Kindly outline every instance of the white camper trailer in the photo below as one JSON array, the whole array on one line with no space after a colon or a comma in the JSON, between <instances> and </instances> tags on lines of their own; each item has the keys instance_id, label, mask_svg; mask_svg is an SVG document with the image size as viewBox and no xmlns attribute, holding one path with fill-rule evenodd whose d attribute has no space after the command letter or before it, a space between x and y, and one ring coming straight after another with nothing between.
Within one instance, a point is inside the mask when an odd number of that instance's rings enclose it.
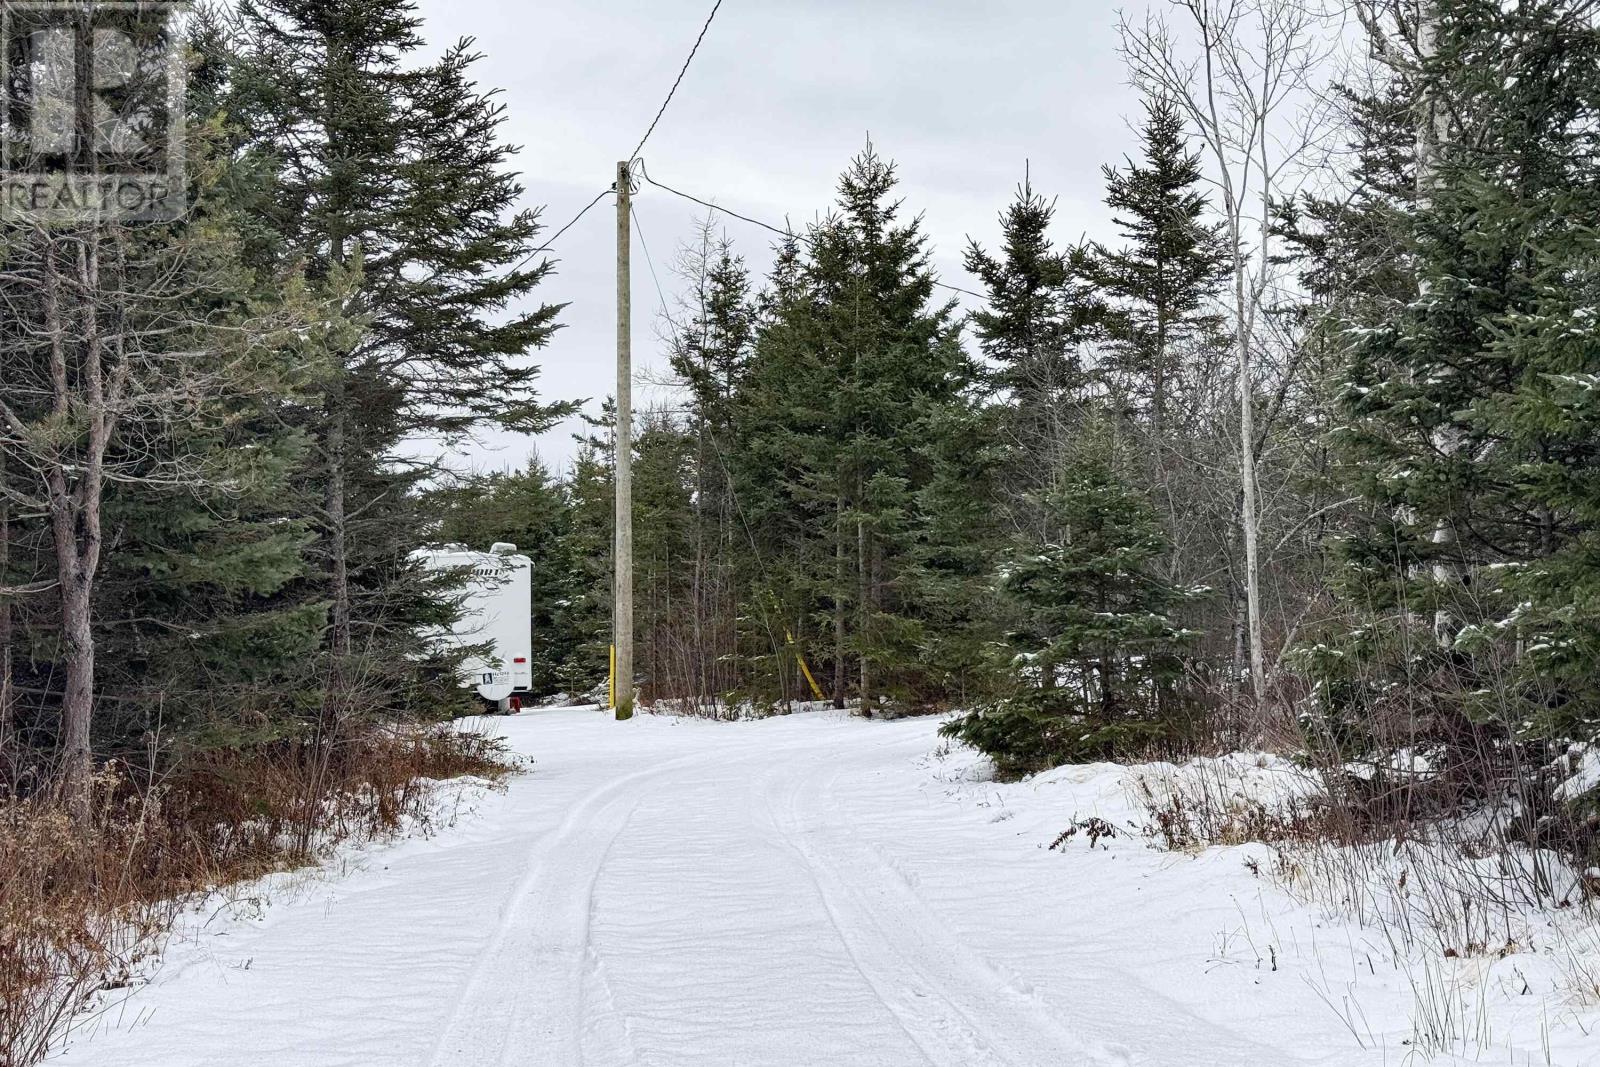
<instances>
[{"instance_id":1,"label":"white camper trailer","mask_svg":"<svg viewBox=\"0 0 1600 1067\"><path fill-rule=\"evenodd\" d=\"M531 685L531 559L517 552L517 545L497 543L487 552L472 551L459 543L416 553L427 570L456 570L468 573L461 618L451 632L434 635L449 647L490 646L488 656L471 655L462 665L462 687L475 688L480 697L506 711L515 710Z\"/></svg>"}]
</instances>

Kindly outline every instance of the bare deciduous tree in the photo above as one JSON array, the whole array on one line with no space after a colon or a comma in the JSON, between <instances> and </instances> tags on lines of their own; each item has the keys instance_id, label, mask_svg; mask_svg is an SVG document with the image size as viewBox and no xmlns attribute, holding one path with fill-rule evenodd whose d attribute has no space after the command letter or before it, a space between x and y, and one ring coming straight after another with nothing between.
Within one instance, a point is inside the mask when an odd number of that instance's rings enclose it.
<instances>
[{"instance_id":1,"label":"bare deciduous tree","mask_svg":"<svg viewBox=\"0 0 1600 1067\"><path fill-rule=\"evenodd\" d=\"M1178 29L1156 12L1137 20L1124 15L1119 22L1122 50L1136 84L1146 92L1174 100L1199 136L1218 192L1232 276L1230 308L1239 414L1240 527L1244 559L1245 616L1252 687L1258 711L1264 708L1268 677L1261 585L1261 482L1258 469L1264 439L1258 424L1262 352L1270 340L1262 322L1269 296L1282 279L1272 248L1274 206L1293 194L1325 132L1317 112L1314 79L1332 50L1322 15L1295 0L1168 0L1181 17Z\"/></svg>"}]
</instances>

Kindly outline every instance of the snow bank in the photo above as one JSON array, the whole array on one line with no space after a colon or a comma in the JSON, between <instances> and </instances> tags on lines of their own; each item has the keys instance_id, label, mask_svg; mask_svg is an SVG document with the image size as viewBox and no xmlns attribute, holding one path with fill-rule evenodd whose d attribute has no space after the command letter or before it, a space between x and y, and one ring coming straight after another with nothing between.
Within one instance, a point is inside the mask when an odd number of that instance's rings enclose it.
<instances>
[{"instance_id":1,"label":"snow bank","mask_svg":"<svg viewBox=\"0 0 1600 1067\"><path fill-rule=\"evenodd\" d=\"M1297 974L1305 1010L1343 1031L1318 1038L1332 1048L1353 1046L1382 1054L1374 1060L1331 1058L1330 1063L1497 1062L1589 1066L1600 1060L1600 927L1583 902L1583 878L1553 853L1539 849L1476 857L1427 841L1339 848L1326 842L1238 843L1171 851L1153 815L1178 808L1209 812L1213 821L1262 815L1290 819L1318 803L1324 792L1316 776L1290 761L1266 753L1242 753L1181 764L1065 766L1009 786L983 780L983 758L963 752L935 768L935 780L975 805L1004 809L1008 827L1034 827L1037 842L1055 841L1063 857L1062 886L1104 885L1107 892L1124 893L1131 868L1142 872L1135 891L1168 899L1183 918L1155 929L1192 945L1197 929L1215 925L1211 968L1244 968L1257 983L1281 984L1276 974ZM1091 846L1088 833L1059 834L1090 819L1104 820L1123 832ZM1085 872L1096 865L1120 868L1120 885ZM1529 899L1523 887L1543 883L1542 903Z\"/></svg>"}]
</instances>

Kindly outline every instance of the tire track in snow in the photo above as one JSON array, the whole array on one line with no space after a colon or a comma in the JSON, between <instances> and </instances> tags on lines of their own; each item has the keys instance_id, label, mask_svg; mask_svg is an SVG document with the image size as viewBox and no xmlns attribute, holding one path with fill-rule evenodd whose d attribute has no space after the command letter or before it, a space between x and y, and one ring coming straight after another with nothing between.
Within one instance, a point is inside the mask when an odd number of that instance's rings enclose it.
<instances>
[{"instance_id":1,"label":"tire track in snow","mask_svg":"<svg viewBox=\"0 0 1600 1067\"><path fill-rule=\"evenodd\" d=\"M571 808L557 830L531 843L529 871L514 891L492 935L454 999L449 1016L427 1061L433 1067L484 1067L489 1064L576 1067L584 1062L583 988L586 975L596 970L590 939L593 891L607 856L645 796L642 787L713 757L698 753L615 779L590 792Z\"/></svg>"},{"instance_id":2,"label":"tire track in snow","mask_svg":"<svg viewBox=\"0 0 1600 1067\"><path fill-rule=\"evenodd\" d=\"M913 762L938 743L925 727L837 722L820 716L720 726L639 719L637 733L574 710L515 724L519 750L541 755L540 768L486 808L487 818L435 843L407 842L339 885L287 903L269 924L242 923L195 944L214 963L173 969L169 983L140 992L138 1023L112 1024L71 1052L88 1067L173 1067L177 1065L491 1067L811 1067L825 1063L865 1067L1116 1067L1375 1064L1382 1051L1342 1053L1344 1038L1326 1026L1269 1032L1297 1002L1232 983L1216 986L1217 996L1263 998L1259 1020L1245 1003L1220 1003L1174 987L1189 978L1152 969L1192 962L1166 940L1193 927L1162 920L1143 941L1137 924L1185 905L1181 892L1132 897L1136 884L1092 857L1027 857L1011 829L984 828L967 803L941 803ZM1093 909L1076 899L1075 871L1098 896Z\"/></svg>"},{"instance_id":3,"label":"tire track in snow","mask_svg":"<svg viewBox=\"0 0 1600 1067\"><path fill-rule=\"evenodd\" d=\"M1207 1033L1212 1054L1192 1062L1212 1064L1272 1063L1276 1065L1311 1062L1263 1046L1245 1034L1201 1016L1146 984L1138 974L1122 969L1082 975L1067 997L1073 1012L1094 1021L1097 1030L1141 1045L1139 1052L1118 1041L1071 1033L1058 1022L1063 1012L1043 999L1026 980L969 949L965 942L953 935L945 939L951 952L960 955L972 971L994 982L1044 1025L1085 1045L1089 1060L1040 1062L1070 1062L1088 1067L1134 1067L1148 1062L1153 1049L1163 1050L1156 1061L1167 1064L1167 1051L1181 1049L1198 1034ZM835 863L849 869L877 867L881 874L875 885L890 887L901 905L927 915L929 929L943 929L947 924L916 889L916 883L886 857L882 849L856 832L847 818L838 818L812 836L828 845ZM818 811L840 811L834 787L846 774L867 775L881 762L855 750L848 753L850 763L834 763L816 782L814 805Z\"/></svg>"},{"instance_id":4,"label":"tire track in snow","mask_svg":"<svg viewBox=\"0 0 1600 1067\"><path fill-rule=\"evenodd\" d=\"M831 807L818 780L840 775L835 753L821 774L773 776L765 795L767 813L775 830L798 857L842 942L868 985L932 1063L954 1067L1036 1067L1043 1064L1076 1064L1085 1067L1126 1067L1130 1062L1124 1054L1084 1040L1059 1025L1043 1006L1009 984L947 931L947 924L914 893L901 876L864 844L834 841L822 825L806 825L801 799L808 797L818 811Z\"/></svg>"}]
</instances>

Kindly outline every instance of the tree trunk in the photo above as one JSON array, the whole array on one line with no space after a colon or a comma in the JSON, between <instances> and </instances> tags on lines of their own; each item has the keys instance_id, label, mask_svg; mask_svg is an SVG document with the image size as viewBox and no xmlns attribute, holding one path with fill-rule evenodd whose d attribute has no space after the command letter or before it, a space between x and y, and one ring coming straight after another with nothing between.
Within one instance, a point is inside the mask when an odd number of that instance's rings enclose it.
<instances>
[{"instance_id":1,"label":"tree trunk","mask_svg":"<svg viewBox=\"0 0 1600 1067\"><path fill-rule=\"evenodd\" d=\"M1245 552L1245 580L1250 666L1254 702L1257 713L1263 717L1266 709L1266 673L1260 587L1259 513L1252 356L1250 348L1251 321L1242 238L1235 224L1232 244L1234 264L1237 372L1239 377L1241 482L1242 495L1241 526ZM1230 209L1230 216L1237 218L1237 213Z\"/></svg>"},{"instance_id":2,"label":"tree trunk","mask_svg":"<svg viewBox=\"0 0 1600 1067\"><path fill-rule=\"evenodd\" d=\"M67 808L75 822L82 826L89 820L91 809L92 758L90 736L95 678L95 643L92 625L91 581L75 558L79 550L68 522L55 521L55 541L58 560L73 560L73 564L61 566L61 612L62 632L65 643L65 686L61 708L62 730L60 745L62 764L62 793Z\"/></svg>"},{"instance_id":3,"label":"tree trunk","mask_svg":"<svg viewBox=\"0 0 1600 1067\"><path fill-rule=\"evenodd\" d=\"M856 535L858 563L859 596L858 615L858 633L862 642L862 647L859 657L859 670L860 682L859 697L863 711L870 714L871 685L869 655L870 643L867 638L870 631L869 618L872 609L870 560L868 539L864 521L858 520Z\"/></svg>"},{"instance_id":4,"label":"tree trunk","mask_svg":"<svg viewBox=\"0 0 1600 1067\"><path fill-rule=\"evenodd\" d=\"M62 797L73 820L82 825L90 819L92 775L91 731L96 674L93 604L94 585L101 554L101 500L104 482L104 461L112 425L104 363L105 345L99 329L99 234L91 232L79 246L76 266L80 316L75 329L69 331L61 300L61 288L54 247L46 250L46 329L50 339L56 411L63 416L71 410L74 387L69 369L69 332L80 338L82 357L78 367L78 398L89 438L81 463L59 455L44 473L60 593L60 616L65 652L65 682L61 710Z\"/></svg>"},{"instance_id":5,"label":"tree trunk","mask_svg":"<svg viewBox=\"0 0 1600 1067\"><path fill-rule=\"evenodd\" d=\"M332 651L336 658L349 657L353 646L351 597L348 564L348 537L346 495L346 417L343 410L342 389L335 387L328 397L327 456L327 484L325 504L328 538Z\"/></svg>"},{"instance_id":6,"label":"tree trunk","mask_svg":"<svg viewBox=\"0 0 1600 1067\"><path fill-rule=\"evenodd\" d=\"M710 621L712 605L708 589L707 575L709 568L707 537L706 474L708 461L704 420L699 419L697 429L695 472L696 485L691 507L691 519L693 527L693 561L690 600L692 645L688 657L694 698L697 704L711 697L713 686L707 661L706 624Z\"/></svg>"},{"instance_id":7,"label":"tree trunk","mask_svg":"<svg viewBox=\"0 0 1600 1067\"><path fill-rule=\"evenodd\" d=\"M1438 168L1438 154L1448 135L1446 110L1435 102L1425 86L1419 95L1415 134L1415 188L1418 209L1425 209L1432 200ZM1421 0L1418 6L1416 34L1418 58L1425 65L1432 59L1437 49L1438 12L1437 0ZM1455 627L1448 610L1441 605L1434 612L1433 631L1436 642L1442 647L1448 647L1453 643ZM1440 560L1433 565L1433 578L1440 589L1459 583L1461 576L1457 566ZM1448 425L1434 435L1434 443L1444 457L1452 457L1460 446L1453 428ZM1455 529L1449 520L1442 517L1435 525L1431 537L1433 543L1442 549L1456 542ZM1420 296L1427 297L1431 288L1428 280L1422 277L1418 282Z\"/></svg>"},{"instance_id":8,"label":"tree trunk","mask_svg":"<svg viewBox=\"0 0 1600 1067\"><path fill-rule=\"evenodd\" d=\"M1168 340L1168 296L1164 253L1158 253L1156 260L1157 277L1156 292L1156 340L1152 390L1152 433L1157 446L1158 468L1165 458L1165 447Z\"/></svg>"},{"instance_id":9,"label":"tree trunk","mask_svg":"<svg viewBox=\"0 0 1600 1067\"><path fill-rule=\"evenodd\" d=\"M13 728L14 687L14 623L13 606L9 598L0 596L0 759L4 759L11 743ZM8 473L4 451L0 451L0 585L5 584L9 572L11 535L10 501L6 494Z\"/></svg>"},{"instance_id":10,"label":"tree trunk","mask_svg":"<svg viewBox=\"0 0 1600 1067\"><path fill-rule=\"evenodd\" d=\"M846 603L844 592L848 579L847 559L844 541L844 518L845 500L841 489L836 504L835 538L835 567L833 596L834 616L834 659L833 702L835 709L843 709L846 705Z\"/></svg>"},{"instance_id":11,"label":"tree trunk","mask_svg":"<svg viewBox=\"0 0 1600 1067\"><path fill-rule=\"evenodd\" d=\"M328 538L331 615L331 649L334 659L329 695L342 704L342 660L349 656L353 647L352 620L353 613L349 576L348 548L347 467L348 426L346 376L349 370L345 360L340 360L325 398L327 483L325 501ZM344 211L351 205L333 203L327 213L330 263L342 268L347 258ZM338 115L341 102L333 98L333 86L341 79L331 76L324 81L329 95L322 101L324 130L332 158L339 158ZM325 38L328 70L340 73L348 64L344 43L331 35Z\"/></svg>"}]
</instances>

